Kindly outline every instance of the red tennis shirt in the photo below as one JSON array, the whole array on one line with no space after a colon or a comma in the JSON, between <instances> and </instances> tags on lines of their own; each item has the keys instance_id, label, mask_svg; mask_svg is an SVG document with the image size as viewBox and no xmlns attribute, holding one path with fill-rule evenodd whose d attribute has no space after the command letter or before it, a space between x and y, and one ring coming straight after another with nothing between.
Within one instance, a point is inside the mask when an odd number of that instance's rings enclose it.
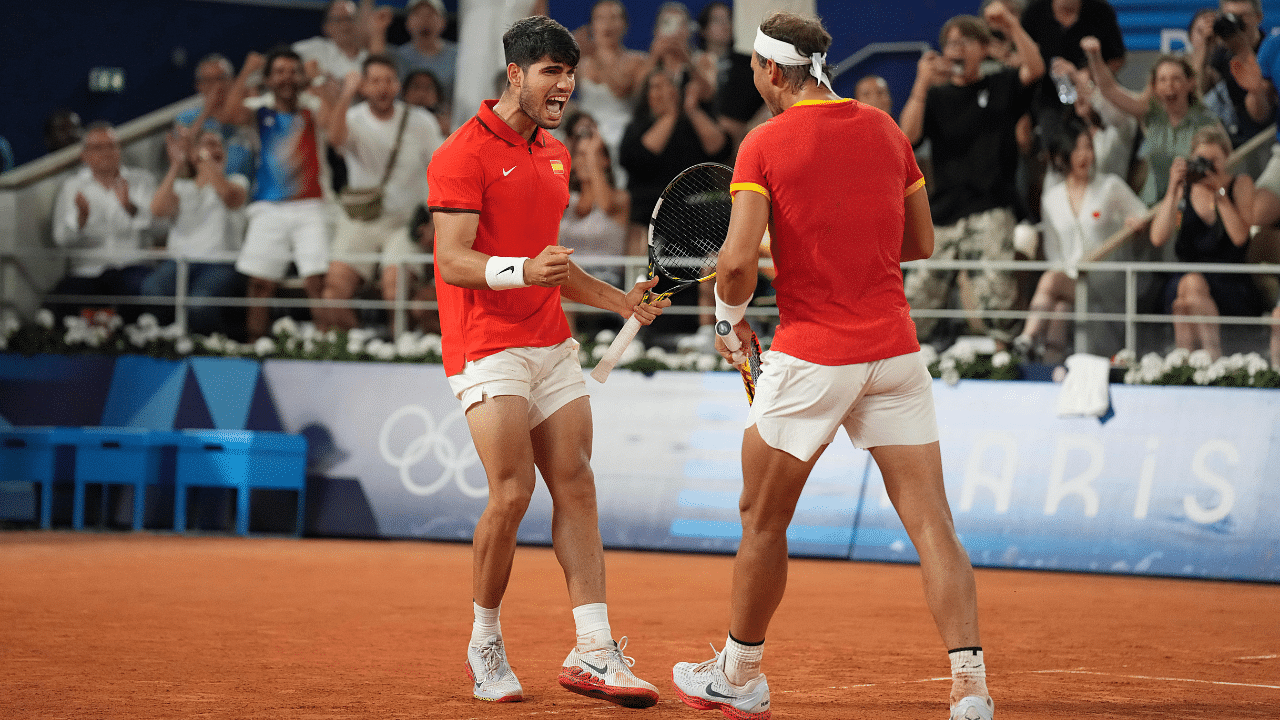
<instances>
[{"instance_id":1,"label":"red tennis shirt","mask_svg":"<svg viewBox=\"0 0 1280 720\"><path fill-rule=\"evenodd\" d=\"M924 182L908 140L888 114L855 101L845 100L797 103L750 132L741 144L732 181L732 192L755 191L771 200L771 251L778 275L773 282L780 317L771 348L820 365L845 365L879 360L920 350L904 291L900 262L905 220L905 196L922 189Z\"/></svg>"},{"instance_id":2,"label":"red tennis shirt","mask_svg":"<svg viewBox=\"0 0 1280 720\"><path fill-rule=\"evenodd\" d=\"M473 248L484 254L508 257L532 257L557 242L561 219L569 201L568 176L571 163L565 146L540 127L528 142L492 111L497 100L487 100L470 120L453 133L434 153L428 168L429 210L479 213L479 224ZM447 284L441 279L437 262L435 273L446 375L461 373L466 363L514 347L550 347L571 336L560 302L560 288L531 287L507 290L467 289Z\"/></svg>"}]
</instances>

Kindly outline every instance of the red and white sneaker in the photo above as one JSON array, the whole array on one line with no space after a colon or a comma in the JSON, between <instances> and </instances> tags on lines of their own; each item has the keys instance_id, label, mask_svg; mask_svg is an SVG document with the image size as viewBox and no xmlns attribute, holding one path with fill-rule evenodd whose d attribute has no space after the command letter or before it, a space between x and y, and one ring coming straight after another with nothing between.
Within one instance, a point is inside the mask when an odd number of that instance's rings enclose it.
<instances>
[{"instance_id":1,"label":"red and white sneaker","mask_svg":"<svg viewBox=\"0 0 1280 720\"><path fill-rule=\"evenodd\" d=\"M617 644L611 640L607 647L581 652L575 647L568 655L559 676L559 684L569 691L631 708L646 708L657 704L658 692L655 686L635 676L631 670L635 660L622 654L628 641L624 635Z\"/></svg>"},{"instance_id":2,"label":"red and white sneaker","mask_svg":"<svg viewBox=\"0 0 1280 720\"><path fill-rule=\"evenodd\" d=\"M523 700L522 688L507 660L504 646L501 636L494 635L478 648L468 646L467 659L467 672L474 684L473 695L477 699L494 702L518 702Z\"/></svg>"},{"instance_id":3,"label":"red and white sneaker","mask_svg":"<svg viewBox=\"0 0 1280 720\"><path fill-rule=\"evenodd\" d=\"M770 694L765 675L761 673L741 686L731 684L724 671L726 655L722 650L713 658L700 663L677 663L673 669L673 680L680 698L685 704L695 709L706 710L719 709L723 715L734 720L771 720Z\"/></svg>"}]
</instances>

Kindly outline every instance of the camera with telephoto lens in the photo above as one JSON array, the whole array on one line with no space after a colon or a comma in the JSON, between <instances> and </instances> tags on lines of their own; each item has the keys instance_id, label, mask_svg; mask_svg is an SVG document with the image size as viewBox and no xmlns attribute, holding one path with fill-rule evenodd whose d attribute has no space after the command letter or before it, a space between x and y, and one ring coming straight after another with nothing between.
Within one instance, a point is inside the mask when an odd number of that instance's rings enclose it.
<instances>
[{"instance_id":1,"label":"camera with telephoto lens","mask_svg":"<svg viewBox=\"0 0 1280 720\"><path fill-rule=\"evenodd\" d=\"M1187 160L1186 180L1189 185L1194 184L1217 170L1213 161L1207 158L1197 156Z\"/></svg>"},{"instance_id":2,"label":"camera with telephoto lens","mask_svg":"<svg viewBox=\"0 0 1280 720\"><path fill-rule=\"evenodd\" d=\"M1239 16L1232 13L1218 13L1215 18L1213 25L1213 31L1215 35L1224 40L1229 40L1233 38L1237 35L1244 32L1246 28L1243 19Z\"/></svg>"}]
</instances>

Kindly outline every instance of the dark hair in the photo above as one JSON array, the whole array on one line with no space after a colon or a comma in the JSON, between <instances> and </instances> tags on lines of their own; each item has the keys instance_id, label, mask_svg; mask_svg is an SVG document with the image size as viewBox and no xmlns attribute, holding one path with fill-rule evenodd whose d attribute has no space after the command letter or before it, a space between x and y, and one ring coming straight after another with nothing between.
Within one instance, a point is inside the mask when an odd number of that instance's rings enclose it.
<instances>
[{"instance_id":1,"label":"dark hair","mask_svg":"<svg viewBox=\"0 0 1280 720\"><path fill-rule=\"evenodd\" d=\"M565 130L566 137L572 142L576 129L576 125L583 120L588 119L594 123L595 119L589 112L576 110L566 115L562 125Z\"/></svg>"},{"instance_id":2,"label":"dark hair","mask_svg":"<svg viewBox=\"0 0 1280 720\"><path fill-rule=\"evenodd\" d=\"M362 64L362 72L366 75L371 65L382 65L388 67L398 78L399 70L397 63L389 54L383 53L377 53L368 55Z\"/></svg>"},{"instance_id":3,"label":"dark hair","mask_svg":"<svg viewBox=\"0 0 1280 720\"><path fill-rule=\"evenodd\" d=\"M1088 133L1088 129L1083 120L1076 116L1065 117L1057 133L1051 135L1047 147L1050 165L1058 172L1064 175L1068 174L1071 168L1071 156L1075 149L1080 135Z\"/></svg>"},{"instance_id":4,"label":"dark hair","mask_svg":"<svg viewBox=\"0 0 1280 720\"><path fill-rule=\"evenodd\" d=\"M533 16L516 21L503 36L503 45L506 63L515 64L523 70L527 70L532 64L548 57L554 62L576 67L580 58L580 49L577 42L565 27L553 19L543 16Z\"/></svg>"},{"instance_id":5,"label":"dark hair","mask_svg":"<svg viewBox=\"0 0 1280 720\"><path fill-rule=\"evenodd\" d=\"M660 68L654 68L642 79L638 94L637 105L632 118L652 118L653 114L649 101L649 91L652 80L658 76L666 77L672 84L677 94L677 105L680 109L680 113L683 114L683 106L684 90L680 83L673 79Z\"/></svg>"},{"instance_id":6,"label":"dark hair","mask_svg":"<svg viewBox=\"0 0 1280 720\"><path fill-rule=\"evenodd\" d=\"M270 76L275 61L282 58L291 59L297 62L300 67L303 63L301 56L288 45L277 45L268 52L264 65L263 72L265 76Z\"/></svg>"},{"instance_id":7,"label":"dark hair","mask_svg":"<svg viewBox=\"0 0 1280 720\"><path fill-rule=\"evenodd\" d=\"M416 78L425 76L432 82L438 94L443 94L443 88L439 79L435 73L425 67L421 67L410 71L405 76L402 82L402 88L408 88Z\"/></svg>"},{"instance_id":8,"label":"dark hair","mask_svg":"<svg viewBox=\"0 0 1280 720\"><path fill-rule=\"evenodd\" d=\"M713 0L704 6L697 16L698 29L696 37L696 44L699 49L706 50L705 29L709 23L711 14L714 8L718 7L722 7L730 13L731 24L732 22L732 8L730 4L724 0ZM733 46L733 38L731 34L730 43L731 50Z\"/></svg>"},{"instance_id":9,"label":"dark hair","mask_svg":"<svg viewBox=\"0 0 1280 720\"><path fill-rule=\"evenodd\" d=\"M1199 93L1197 83L1197 72L1183 55L1169 54L1162 54L1156 59L1149 72L1148 87L1154 87L1159 68L1167 64L1179 67L1191 83L1191 88L1188 94L1188 103L1193 106L1199 101Z\"/></svg>"},{"instance_id":10,"label":"dark hair","mask_svg":"<svg viewBox=\"0 0 1280 720\"><path fill-rule=\"evenodd\" d=\"M773 13L760 24L760 31L772 38L793 44L799 53L806 56L816 53L825 54L831 45L832 36L823 28L820 19L812 19L791 13L779 11ZM792 92L798 92L810 80L817 82L810 72L809 65L777 65ZM824 64L822 71L828 77L832 76L829 65ZM766 59L758 56L759 65L764 66Z\"/></svg>"},{"instance_id":11,"label":"dark hair","mask_svg":"<svg viewBox=\"0 0 1280 720\"><path fill-rule=\"evenodd\" d=\"M951 18L944 23L939 34L939 47L945 47L947 38L952 28L958 29L963 36L988 46L993 39L990 28L982 19L971 15L960 15Z\"/></svg>"}]
</instances>

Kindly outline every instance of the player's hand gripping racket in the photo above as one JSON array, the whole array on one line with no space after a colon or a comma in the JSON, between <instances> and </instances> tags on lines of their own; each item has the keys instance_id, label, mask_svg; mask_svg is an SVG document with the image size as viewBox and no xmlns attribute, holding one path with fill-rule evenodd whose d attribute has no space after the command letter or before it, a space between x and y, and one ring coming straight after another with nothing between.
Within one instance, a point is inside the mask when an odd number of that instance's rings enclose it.
<instances>
[{"instance_id":1,"label":"player's hand gripping racket","mask_svg":"<svg viewBox=\"0 0 1280 720\"><path fill-rule=\"evenodd\" d=\"M686 169L667 185L654 207L648 234L648 280L659 276L668 286L660 293L648 292L645 299L649 302L659 301L695 285L714 278L716 258L727 234L732 206L730 192L732 168L716 163L702 163ZM597 382L604 382L641 327L639 320L633 315L620 331L591 374Z\"/></svg>"},{"instance_id":2,"label":"player's hand gripping racket","mask_svg":"<svg viewBox=\"0 0 1280 720\"><path fill-rule=\"evenodd\" d=\"M760 360L761 348L757 337L753 331L751 335L749 344L745 349L728 321L722 320L716 323L715 330L731 353L742 353L745 357L744 361L739 364L738 368L741 373L749 404L753 403L757 382L761 372Z\"/></svg>"}]
</instances>

